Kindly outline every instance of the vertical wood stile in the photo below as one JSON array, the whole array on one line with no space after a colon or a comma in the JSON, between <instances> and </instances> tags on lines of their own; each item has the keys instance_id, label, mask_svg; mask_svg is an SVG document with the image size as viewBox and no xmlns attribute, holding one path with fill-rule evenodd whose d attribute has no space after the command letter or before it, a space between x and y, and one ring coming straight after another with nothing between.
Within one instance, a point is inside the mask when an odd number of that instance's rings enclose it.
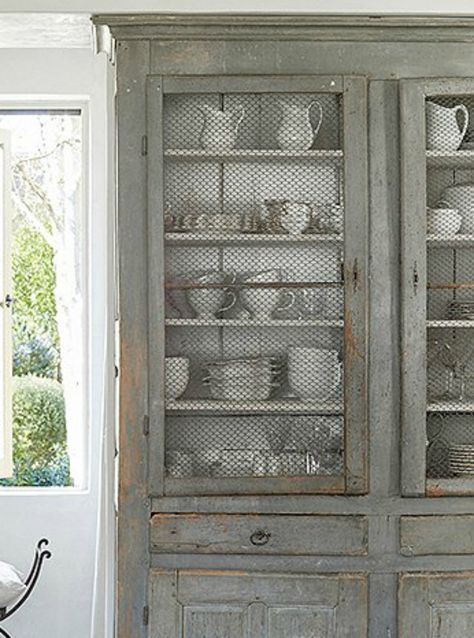
<instances>
[{"instance_id":1,"label":"vertical wood stile","mask_svg":"<svg viewBox=\"0 0 474 638\"><path fill-rule=\"evenodd\" d=\"M401 260L402 309L401 316L401 388L402 392L401 411L402 435L401 445L402 493L406 496L422 496L425 491L426 459L426 309L427 293L426 256L426 171L425 148L425 94L419 82L405 81L400 83L401 117L401 220L402 227Z\"/></svg>"},{"instance_id":2,"label":"vertical wood stile","mask_svg":"<svg viewBox=\"0 0 474 638\"><path fill-rule=\"evenodd\" d=\"M158 76L149 76L147 84L147 126L148 148L147 158L148 228L149 272L148 281L148 296L149 300L148 315L149 367L150 398L149 402L150 430L149 460L150 464L150 494L161 496L164 492L165 450L165 399L164 395L165 327L165 310L164 287L165 282L164 245L164 185L163 130L164 126L163 113L163 92L162 79Z\"/></svg>"},{"instance_id":3,"label":"vertical wood stile","mask_svg":"<svg viewBox=\"0 0 474 638\"><path fill-rule=\"evenodd\" d=\"M366 493L368 484L368 437L367 334L368 324L367 315L368 237L368 149L367 126L367 88L365 78L345 77L344 82L343 106L344 110L344 174L345 210L344 233L345 240L344 271L345 309L344 320L345 384L345 438L346 492L353 494Z\"/></svg>"},{"instance_id":4,"label":"vertical wood stile","mask_svg":"<svg viewBox=\"0 0 474 638\"><path fill-rule=\"evenodd\" d=\"M147 477L147 443L142 426L148 411L148 357L146 304L147 300L147 235L146 212L146 166L142 151L142 138L146 131L145 81L149 66L149 42L120 42L117 49L118 73L117 111L119 128L118 149L118 246L120 337L120 360L121 366L119 412L120 429L119 436L119 500L118 539L117 638L145 638L147 631L143 621L143 610L147 600L147 573L149 568L148 533L149 507Z\"/></svg>"}]
</instances>

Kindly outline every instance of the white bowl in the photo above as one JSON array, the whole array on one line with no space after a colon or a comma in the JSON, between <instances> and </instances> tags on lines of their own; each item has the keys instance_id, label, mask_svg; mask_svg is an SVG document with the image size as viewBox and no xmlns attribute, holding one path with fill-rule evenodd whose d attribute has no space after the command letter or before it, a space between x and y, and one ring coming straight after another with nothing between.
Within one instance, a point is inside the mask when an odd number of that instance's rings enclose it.
<instances>
[{"instance_id":1,"label":"white bowl","mask_svg":"<svg viewBox=\"0 0 474 638\"><path fill-rule=\"evenodd\" d=\"M224 379L217 381L212 378L209 382L209 386L212 398L220 400L245 401L263 401L268 399L274 386L271 380L262 379L260 383L256 383L253 377L241 378L238 382L234 379Z\"/></svg>"},{"instance_id":2,"label":"white bowl","mask_svg":"<svg viewBox=\"0 0 474 638\"><path fill-rule=\"evenodd\" d=\"M429 234L438 234L446 236L453 236L460 231L463 219L462 216L457 209L443 208L438 208L436 209L428 209L427 216L427 230Z\"/></svg>"},{"instance_id":3,"label":"white bowl","mask_svg":"<svg viewBox=\"0 0 474 638\"><path fill-rule=\"evenodd\" d=\"M189 303L199 318L211 319L215 317L216 312L228 309L234 305L236 299L235 294L223 288L201 288L189 289L186 294ZM217 272L215 273L210 273L196 279L195 283L200 285L207 284L224 284L226 277L224 273Z\"/></svg>"},{"instance_id":4,"label":"white bowl","mask_svg":"<svg viewBox=\"0 0 474 638\"><path fill-rule=\"evenodd\" d=\"M189 382L189 359L182 357L165 357L165 394L167 399L172 400L178 399L185 391Z\"/></svg>"},{"instance_id":5,"label":"white bowl","mask_svg":"<svg viewBox=\"0 0 474 638\"><path fill-rule=\"evenodd\" d=\"M340 366L338 352L334 350L308 347L291 347L288 354L288 377L291 388L300 398L318 401L325 401L331 398L340 381Z\"/></svg>"}]
</instances>

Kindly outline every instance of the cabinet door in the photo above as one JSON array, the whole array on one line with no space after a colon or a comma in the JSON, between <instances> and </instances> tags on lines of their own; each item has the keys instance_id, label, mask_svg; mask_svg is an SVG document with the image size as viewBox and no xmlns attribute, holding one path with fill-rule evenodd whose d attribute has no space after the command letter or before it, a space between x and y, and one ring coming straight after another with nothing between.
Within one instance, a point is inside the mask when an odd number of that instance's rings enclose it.
<instances>
[{"instance_id":1,"label":"cabinet door","mask_svg":"<svg viewBox=\"0 0 474 638\"><path fill-rule=\"evenodd\" d=\"M410 574L402 575L400 579L399 602L399 638L466 638L474 634L474 578L471 574L449 574Z\"/></svg>"},{"instance_id":2,"label":"cabinet door","mask_svg":"<svg viewBox=\"0 0 474 638\"><path fill-rule=\"evenodd\" d=\"M150 264L149 272L151 488L153 494L245 494L307 492L360 493L366 491L367 404L366 397L367 155L366 82L360 77L152 77L148 81L148 125Z\"/></svg>"},{"instance_id":3,"label":"cabinet door","mask_svg":"<svg viewBox=\"0 0 474 638\"><path fill-rule=\"evenodd\" d=\"M474 116L474 80L449 80L403 81L401 87L402 154L402 215L403 233L402 280L403 284L402 347L403 493L409 495L470 494L474 493L474 234L474 129L471 121Z\"/></svg>"},{"instance_id":4,"label":"cabinet door","mask_svg":"<svg viewBox=\"0 0 474 638\"><path fill-rule=\"evenodd\" d=\"M315 638L362 638L367 636L367 587L365 576L346 574L326 576L303 576L248 574L242 572L168 571L152 571L150 593L151 599L150 638Z\"/></svg>"}]
</instances>

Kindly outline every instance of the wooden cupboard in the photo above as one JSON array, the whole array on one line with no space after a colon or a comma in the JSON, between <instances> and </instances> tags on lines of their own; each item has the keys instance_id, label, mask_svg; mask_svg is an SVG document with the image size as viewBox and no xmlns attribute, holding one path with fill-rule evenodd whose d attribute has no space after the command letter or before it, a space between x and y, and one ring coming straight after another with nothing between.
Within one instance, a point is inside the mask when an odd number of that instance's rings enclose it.
<instances>
[{"instance_id":1,"label":"wooden cupboard","mask_svg":"<svg viewBox=\"0 0 474 638\"><path fill-rule=\"evenodd\" d=\"M468 637L472 632L474 550L472 544L474 453L471 356L474 313L470 315L474 282L474 174L474 21L468 18L414 17L107 15L93 18L102 38L109 27L116 51L118 146L118 262L120 309L120 414L117 635L121 638L233 637Z\"/></svg>"}]
</instances>

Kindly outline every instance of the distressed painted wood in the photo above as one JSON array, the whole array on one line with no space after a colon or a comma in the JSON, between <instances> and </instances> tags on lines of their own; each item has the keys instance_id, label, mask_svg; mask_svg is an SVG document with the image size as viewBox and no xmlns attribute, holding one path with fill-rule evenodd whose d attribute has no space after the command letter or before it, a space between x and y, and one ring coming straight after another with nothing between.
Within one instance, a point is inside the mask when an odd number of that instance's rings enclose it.
<instances>
[{"instance_id":1,"label":"distressed painted wood","mask_svg":"<svg viewBox=\"0 0 474 638\"><path fill-rule=\"evenodd\" d=\"M367 280L368 274L368 146L367 123L367 87L365 78L345 78L343 103L344 113L344 203L345 207L344 224L344 293L345 297L344 326L345 422L346 426L345 439L346 490L350 494L366 493L368 485L368 407L367 354L368 304Z\"/></svg>"},{"instance_id":2,"label":"distressed painted wood","mask_svg":"<svg viewBox=\"0 0 474 638\"><path fill-rule=\"evenodd\" d=\"M367 629L367 584L365 575L349 574L315 577L294 576L285 574L268 575L253 573L217 571L184 571L175 572L151 571L151 589L156 596L152 604L154 611L151 618L150 637L189 638L196 635L221 637L244 638L250 635L254 638L285 638L289 637L312 638L317 635L323 638L352 638L365 636ZM252 632L247 634L247 627L252 628ZM162 625L161 614L165 617Z\"/></svg>"},{"instance_id":3,"label":"distressed painted wood","mask_svg":"<svg viewBox=\"0 0 474 638\"><path fill-rule=\"evenodd\" d=\"M163 167L163 93L162 78L150 75L147 80L147 201L148 211L147 218L148 240L148 329L149 383L149 462L150 466L149 489L151 494L164 495L165 423L164 371L165 351L165 305L164 288L165 278L164 255L164 190Z\"/></svg>"},{"instance_id":4,"label":"distressed painted wood","mask_svg":"<svg viewBox=\"0 0 474 638\"><path fill-rule=\"evenodd\" d=\"M152 552L169 553L201 553L256 554L309 555L314 554L337 555L363 555L367 553L368 535L368 522L366 518L355 516L294 516L246 515L242 516L225 514L209 515L155 514L151 519L150 541Z\"/></svg>"},{"instance_id":5,"label":"distressed painted wood","mask_svg":"<svg viewBox=\"0 0 474 638\"><path fill-rule=\"evenodd\" d=\"M474 19L437 17L231 16L100 16L97 23L109 23L118 42L120 227L123 330L122 356L127 368L121 372L121 477L119 520L119 594L118 621L120 638L143 636L143 611L149 567L150 638L198 635L277 638L295 635L385 638L470 636L473 632L473 579L474 549L470 549L470 521L474 514L472 480L424 479L425 414L421 419L424 363L423 345L416 336L424 335L424 301L412 289L413 259L424 258L424 170L419 161L424 150L422 92L471 92L474 63ZM158 285L161 264L162 154L159 122L161 103L154 88L163 81L167 90L187 92L208 84L259 91L292 81L337 90L353 81L354 103L347 102L346 118L363 116L355 127L348 126L345 150L355 163L346 180L358 185L346 205L361 212L362 229L353 217L348 221L353 243L345 248L352 257L370 241L370 264L364 263L363 282L370 301L369 324L354 294L359 316L351 326L370 353L370 385L357 391L368 399L353 404L358 423L347 441L350 479L296 479L291 482L223 479L203 481L163 479L162 370L148 359L162 358L161 295ZM254 551L247 540L255 522L272 522L272 546ZM404 378L403 439L400 444L400 375ZM149 414L151 435L148 447L140 418ZM135 153L148 129L148 158ZM404 295L400 371L400 282ZM370 457L362 439L370 415ZM402 199L403 238L400 267L400 195ZM344 520L344 528L321 523L321 519ZM427 157L433 166L454 158ZM365 548L361 554L343 554L351 547ZM145 76L149 74L148 101L145 109ZM151 523L148 514L148 495L153 494ZM367 81L369 102L359 87ZM400 134L405 155L399 163ZM463 167L469 168L470 157L462 156ZM360 495L341 496L345 488ZM343 76L362 76L359 80L342 80ZM150 477L145 468L149 451ZM418 271L418 288L425 290ZM396 589L399 580L398 619ZM312 533L315 518L319 533ZM406 345L416 345L414 354Z\"/></svg>"},{"instance_id":6,"label":"distressed painted wood","mask_svg":"<svg viewBox=\"0 0 474 638\"><path fill-rule=\"evenodd\" d=\"M467 573L436 575L432 574L416 575L410 574L404 575L400 578L399 599L399 638L425 637L430 638L466 638L471 635L474 630L474 575L471 571Z\"/></svg>"},{"instance_id":7,"label":"distressed painted wood","mask_svg":"<svg viewBox=\"0 0 474 638\"><path fill-rule=\"evenodd\" d=\"M400 522L400 550L402 554L409 556L413 555L464 554L474 554L474 515L451 515L439 516L433 515L429 516L412 517L402 516Z\"/></svg>"},{"instance_id":8,"label":"distressed painted wood","mask_svg":"<svg viewBox=\"0 0 474 638\"><path fill-rule=\"evenodd\" d=\"M142 136L146 133L145 80L149 64L149 45L145 42L119 44L117 55L119 69L118 80L117 109L118 125L121 132L118 142L118 274L120 331L119 472L118 517L117 614L117 638L145 637L146 629L143 623L143 609L147 602L148 536L149 509L147 478L147 442L143 430L144 420L148 413L148 363L146 302L147 298L147 265L144 247L147 243L146 208L146 164L142 152Z\"/></svg>"},{"instance_id":9,"label":"distressed painted wood","mask_svg":"<svg viewBox=\"0 0 474 638\"><path fill-rule=\"evenodd\" d=\"M425 493L426 459L426 304L427 299L426 252L426 212L425 109L425 100L422 88L416 81L405 81L400 83L400 110L403 123L401 127L401 210L402 220L401 269L402 303L401 318L401 418L402 432L401 449L402 493L407 496L420 496Z\"/></svg>"}]
</instances>

